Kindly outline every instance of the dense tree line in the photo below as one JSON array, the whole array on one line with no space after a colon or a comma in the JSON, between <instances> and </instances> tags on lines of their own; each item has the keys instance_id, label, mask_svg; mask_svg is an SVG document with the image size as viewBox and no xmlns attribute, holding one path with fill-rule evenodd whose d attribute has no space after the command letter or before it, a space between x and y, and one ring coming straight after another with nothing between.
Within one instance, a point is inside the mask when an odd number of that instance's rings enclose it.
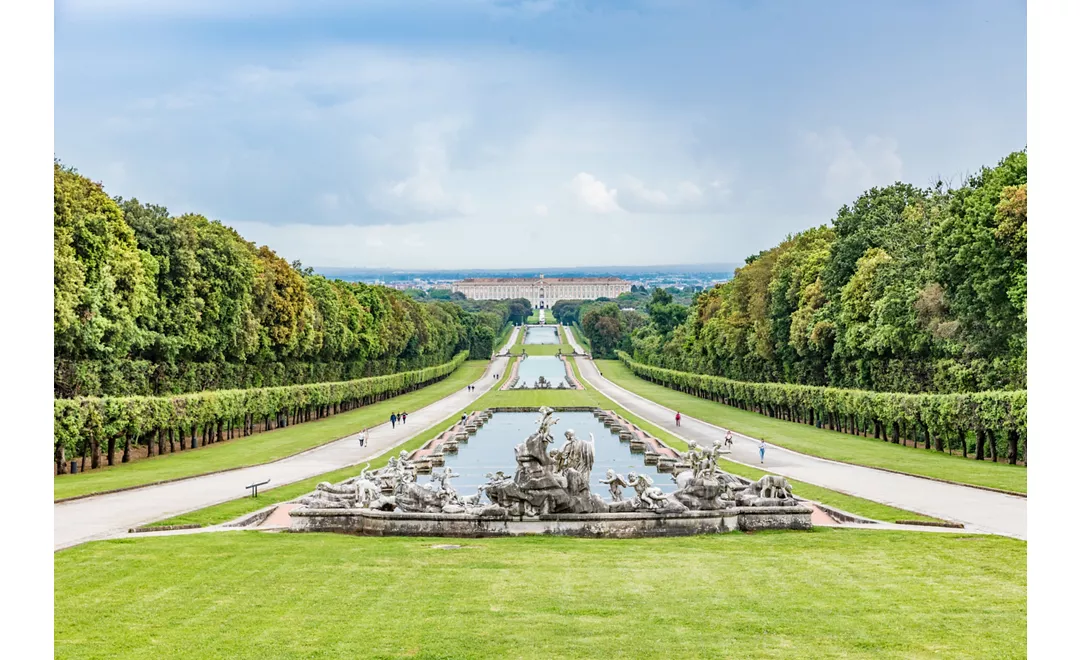
<instances>
[{"instance_id":1,"label":"dense tree line","mask_svg":"<svg viewBox=\"0 0 1080 660\"><path fill-rule=\"evenodd\" d=\"M509 304L494 304L473 313L448 300L421 303L394 289L324 278L296 263L290 265L267 247L256 247L230 228L197 214L171 216L164 207L108 196L100 185L57 163L54 167L54 358L57 396L159 394L351 379L426 367L449 361L457 352L468 351L471 358L487 359L492 352L494 339L510 319Z\"/></svg>"},{"instance_id":2,"label":"dense tree line","mask_svg":"<svg viewBox=\"0 0 1080 660\"><path fill-rule=\"evenodd\" d=\"M789 237L779 245L749 258L732 280L697 295L683 323L663 295L652 297L649 325L633 333L629 342L636 361L681 371L716 375L739 381L777 382L897 392L966 392L1026 388L1027 154L1019 151L1004 158L996 167L983 169L954 190L940 184L925 190L901 183L869 190L839 212L833 222ZM603 346L625 346L628 340L621 335ZM619 325L614 319L602 321L609 330Z\"/></svg>"}]
</instances>

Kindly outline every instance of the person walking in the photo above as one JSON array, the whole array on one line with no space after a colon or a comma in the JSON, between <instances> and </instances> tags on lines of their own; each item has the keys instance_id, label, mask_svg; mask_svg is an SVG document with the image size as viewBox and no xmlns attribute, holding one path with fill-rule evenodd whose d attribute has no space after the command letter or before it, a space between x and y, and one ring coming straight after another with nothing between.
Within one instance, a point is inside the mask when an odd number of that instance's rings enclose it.
<instances>
[{"instance_id":1,"label":"person walking","mask_svg":"<svg viewBox=\"0 0 1080 660\"><path fill-rule=\"evenodd\" d=\"M733 437L732 433L729 429L726 434L724 439L726 448L730 449L733 445Z\"/></svg>"},{"instance_id":2,"label":"person walking","mask_svg":"<svg viewBox=\"0 0 1080 660\"><path fill-rule=\"evenodd\" d=\"M676 426L681 426L681 414L677 411L675 416Z\"/></svg>"},{"instance_id":3,"label":"person walking","mask_svg":"<svg viewBox=\"0 0 1080 660\"><path fill-rule=\"evenodd\" d=\"M396 425L396 423L398 418L396 414L397 413L391 413L390 420L393 429Z\"/></svg>"},{"instance_id":4,"label":"person walking","mask_svg":"<svg viewBox=\"0 0 1080 660\"><path fill-rule=\"evenodd\" d=\"M403 425L406 422L407 414L406 412L402 412L399 418L399 419Z\"/></svg>"},{"instance_id":5,"label":"person walking","mask_svg":"<svg viewBox=\"0 0 1080 660\"><path fill-rule=\"evenodd\" d=\"M763 465L764 459L766 444L764 440L762 440L759 445L759 449L760 461Z\"/></svg>"},{"instance_id":6,"label":"person walking","mask_svg":"<svg viewBox=\"0 0 1080 660\"><path fill-rule=\"evenodd\" d=\"M362 429L360 433L358 438L360 446L362 447L366 446L367 433L367 429Z\"/></svg>"}]
</instances>

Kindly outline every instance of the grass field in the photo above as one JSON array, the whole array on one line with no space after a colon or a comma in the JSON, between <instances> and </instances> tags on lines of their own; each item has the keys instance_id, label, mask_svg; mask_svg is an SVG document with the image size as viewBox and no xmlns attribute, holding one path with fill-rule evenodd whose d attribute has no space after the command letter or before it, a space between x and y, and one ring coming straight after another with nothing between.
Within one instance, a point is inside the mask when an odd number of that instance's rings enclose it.
<instances>
[{"instance_id":1,"label":"grass field","mask_svg":"<svg viewBox=\"0 0 1080 660\"><path fill-rule=\"evenodd\" d=\"M821 529L810 532L759 533L634 540L596 540L553 537L451 540L460 550L434 549L447 539L354 537L342 535L235 532L93 542L55 554L55 658L377 658L400 657L432 658L737 657L764 658L1023 658L1026 652L1026 543L1001 537Z\"/></svg>"},{"instance_id":2,"label":"grass field","mask_svg":"<svg viewBox=\"0 0 1080 660\"><path fill-rule=\"evenodd\" d=\"M54 500L208 473L224 469L266 463L327 443L365 428L386 422L393 411L414 411L461 389L481 376L488 363L479 360L466 362L447 378L424 388L388 400L322 419L199 448L73 475L54 476Z\"/></svg>"},{"instance_id":3,"label":"grass field","mask_svg":"<svg viewBox=\"0 0 1080 660\"><path fill-rule=\"evenodd\" d=\"M892 470L928 477L1022 493L1027 492L1026 467L978 461L822 429L807 425L784 421L688 395L638 378L621 361L597 359L596 363L606 378L628 390L682 413L776 445L819 457Z\"/></svg>"},{"instance_id":4,"label":"grass field","mask_svg":"<svg viewBox=\"0 0 1080 660\"><path fill-rule=\"evenodd\" d=\"M575 324L567 329L572 333L578 344L588 352L591 353L591 343L581 329L579 325Z\"/></svg>"}]
</instances>

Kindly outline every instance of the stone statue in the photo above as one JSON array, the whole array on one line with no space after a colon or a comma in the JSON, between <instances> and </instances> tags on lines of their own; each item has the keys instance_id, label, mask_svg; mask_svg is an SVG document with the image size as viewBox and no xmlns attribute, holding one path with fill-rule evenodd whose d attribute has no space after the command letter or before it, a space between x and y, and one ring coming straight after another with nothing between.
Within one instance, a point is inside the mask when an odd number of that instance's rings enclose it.
<instances>
[{"instance_id":1,"label":"stone statue","mask_svg":"<svg viewBox=\"0 0 1080 660\"><path fill-rule=\"evenodd\" d=\"M609 487L610 503L590 492L589 483L595 457L595 436L584 442L571 429L564 432L565 442L557 451L548 451L554 440L550 431L559 421L550 407L541 407L536 430L513 449L517 466L512 476L500 471L486 474L487 482L477 487L477 493L461 498L450 482L459 475L449 467L434 471L428 484L417 484L417 468L405 449L389 459L385 467L372 471L367 463L358 475L338 484L322 483L299 501L303 507L321 509L368 508L389 511L458 514L499 517L570 513L630 512L643 509L659 514L723 509L737 505L749 507L789 506L797 504L786 478L768 474L750 485L718 468L719 441L706 450L691 440L678 472L671 474L677 489L667 496L648 475L630 472L626 478L610 469L599 482ZM623 496L623 488L634 488L634 497L627 501ZM485 494L492 504L481 504Z\"/></svg>"},{"instance_id":2,"label":"stone statue","mask_svg":"<svg viewBox=\"0 0 1080 660\"><path fill-rule=\"evenodd\" d=\"M606 473L606 478L599 481L609 486L609 490L613 502L622 502L622 489L631 486L621 474L616 474L613 469L608 469Z\"/></svg>"},{"instance_id":3,"label":"stone statue","mask_svg":"<svg viewBox=\"0 0 1080 660\"><path fill-rule=\"evenodd\" d=\"M665 499L664 495L660 488L653 486L653 480L646 474L638 475L634 472L630 472L628 476L627 482L629 486L634 488L637 496L635 503L635 507L644 506L650 510L654 510L660 507Z\"/></svg>"},{"instance_id":4,"label":"stone statue","mask_svg":"<svg viewBox=\"0 0 1080 660\"><path fill-rule=\"evenodd\" d=\"M564 433L566 441L562 448L556 453L557 469L563 471L568 468L572 468L584 475L589 475L594 464L595 448L595 439L590 432L590 442L586 443L577 438L575 432L571 429Z\"/></svg>"}]
</instances>

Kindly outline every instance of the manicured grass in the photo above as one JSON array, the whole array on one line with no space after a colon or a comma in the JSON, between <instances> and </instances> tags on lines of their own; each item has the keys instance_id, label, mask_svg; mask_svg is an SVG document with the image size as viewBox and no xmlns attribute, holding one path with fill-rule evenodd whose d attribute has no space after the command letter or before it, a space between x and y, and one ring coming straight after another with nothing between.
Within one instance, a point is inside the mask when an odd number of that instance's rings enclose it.
<instances>
[{"instance_id":1,"label":"manicured grass","mask_svg":"<svg viewBox=\"0 0 1080 660\"><path fill-rule=\"evenodd\" d=\"M526 319L526 323L535 324L539 323L539 310L534 308Z\"/></svg>"},{"instance_id":2,"label":"manicured grass","mask_svg":"<svg viewBox=\"0 0 1080 660\"><path fill-rule=\"evenodd\" d=\"M54 500L208 473L229 468L253 465L269 462L333 441L362 429L385 422L393 411L412 411L430 404L476 381L489 363L479 360L466 362L447 378L424 388L381 402L322 419L199 448L73 475L54 476Z\"/></svg>"},{"instance_id":3,"label":"manicured grass","mask_svg":"<svg viewBox=\"0 0 1080 660\"><path fill-rule=\"evenodd\" d=\"M812 531L627 540L600 540L551 537L490 539L368 538L342 535L233 532L93 542L54 555L55 658L388 658L590 658L610 654L623 657L878 658L1023 658L1026 652L1026 543L1001 537L821 529ZM449 542L463 547L453 551L431 547Z\"/></svg>"},{"instance_id":4,"label":"manicured grass","mask_svg":"<svg viewBox=\"0 0 1080 660\"><path fill-rule=\"evenodd\" d=\"M569 327L569 329L572 333L578 344L588 352L591 353L591 343L585 335L578 324L575 323L574 325Z\"/></svg>"},{"instance_id":5,"label":"manicured grass","mask_svg":"<svg viewBox=\"0 0 1080 660\"><path fill-rule=\"evenodd\" d=\"M506 345L515 326L511 323L508 322L504 327L502 331L493 344L493 352L499 352Z\"/></svg>"},{"instance_id":6,"label":"manicured grass","mask_svg":"<svg viewBox=\"0 0 1080 660\"><path fill-rule=\"evenodd\" d=\"M632 373L621 361L597 359L596 363L606 378L632 392L685 414L779 446L819 457L903 472L910 474L1023 493L1027 492L1026 467L973 460L842 433L772 418L692 396L643 380Z\"/></svg>"}]
</instances>

